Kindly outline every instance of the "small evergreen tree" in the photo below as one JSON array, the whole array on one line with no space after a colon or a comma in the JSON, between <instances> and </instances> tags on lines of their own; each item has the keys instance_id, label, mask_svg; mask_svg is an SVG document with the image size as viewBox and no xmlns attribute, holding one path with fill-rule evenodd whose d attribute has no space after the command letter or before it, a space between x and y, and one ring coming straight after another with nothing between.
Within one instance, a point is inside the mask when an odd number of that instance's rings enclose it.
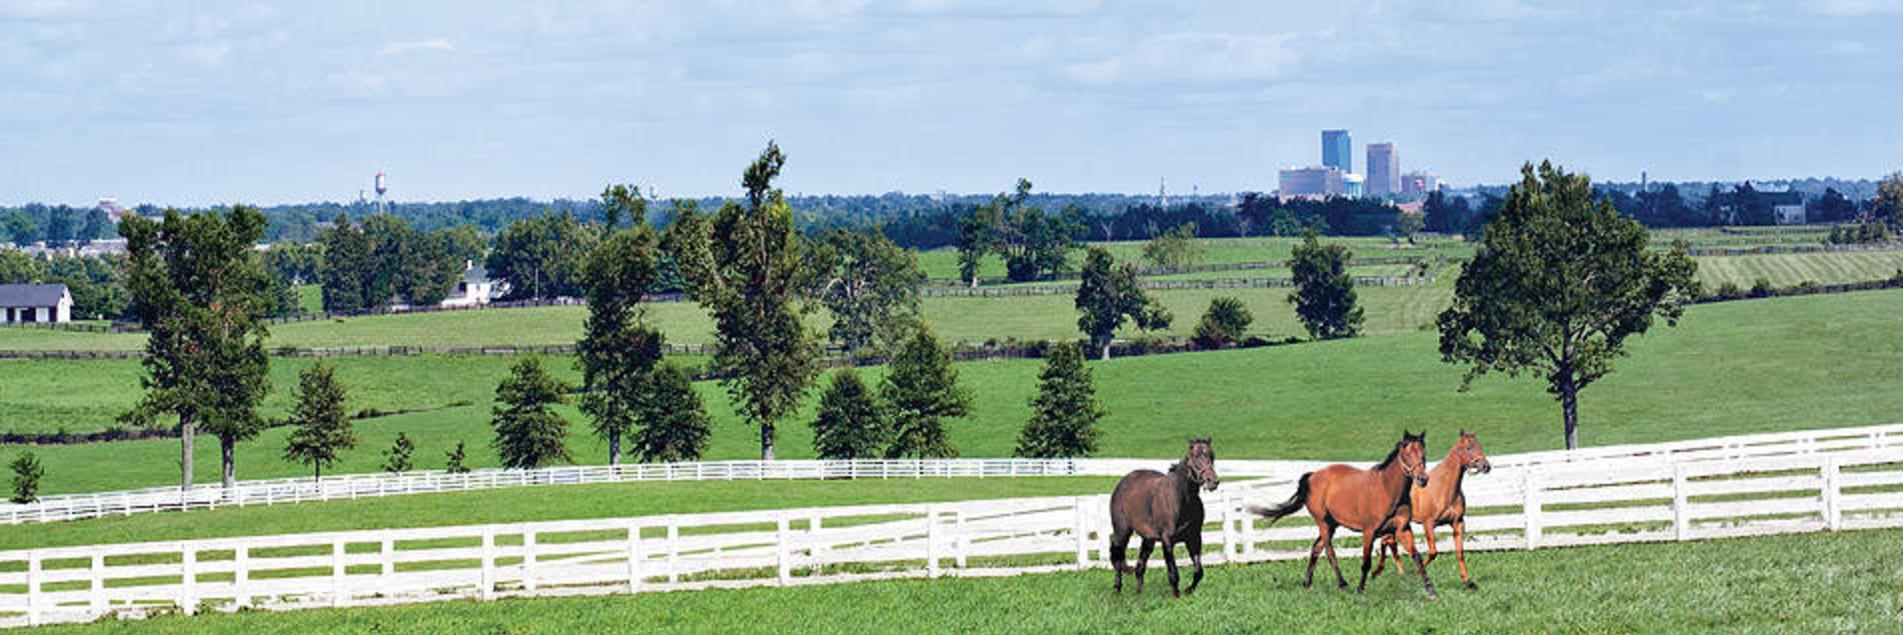
<instances>
[{"instance_id":1,"label":"small evergreen tree","mask_svg":"<svg viewBox=\"0 0 1903 635\"><path fill-rule=\"evenodd\" d=\"M399 473L411 470L413 466L412 459L415 447L414 443L404 432L399 432L392 446L384 453L385 459L383 470L390 473Z\"/></svg>"},{"instance_id":2,"label":"small evergreen tree","mask_svg":"<svg viewBox=\"0 0 1903 635\"><path fill-rule=\"evenodd\" d=\"M874 457L885 440L885 428L882 413L875 397L856 371L849 368L835 372L821 399L818 414L813 423L815 453L822 459L857 459Z\"/></svg>"},{"instance_id":3,"label":"small evergreen tree","mask_svg":"<svg viewBox=\"0 0 1903 635\"><path fill-rule=\"evenodd\" d=\"M26 504L36 501L39 484L45 473L42 465L33 452L27 450L9 464L15 475L12 480L12 494L10 501L17 504Z\"/></svg>"},{"instance_id":4,"label":"small evergreen tree","mask_svg":"<svg viewBox=\"0 0 1903 635\"><path fill-rule=\"evenodd\" d=\"M356 447L357 442L350 419L345 410L345 390L336 379L333 369L320 360L302 372L297 393L297 403L288 423L296 428L288 435L284 459L312 467L314 479L320 478L322 470L334 464L342 451Z\"/></svg>"},{"instance_id":5,"label":"small evergreen tree","mask_svg":"<svg viewBox=\"0 0 1903 635\"><path fill-rule=\"evenodd\" d=\"M670 361L664 361L650 376L640 404L640 427L632 433L632 450L642 462L669 462L698 460L704 451L711 431L710 419L687 371Z\"/></svg>"},{"instance_id":6,"label":"small evergreen tree","mask_svg":"<svg viewBox=\"0 0 1903 635\"><path fill-rule=\"evenodd\" d=\"M497 435L492 443L506 469L533 469L559 461L573 461L566 446L567 421L552 410L552 406L563 403L567 386L560 380L548 374L537 357L526 357L512 367L510 376L499 385L491 423Z\"/></svg>"},{"instance_id":7,"label":"small evergreen tree","mask_svg":"<svg viewBox=\"0 0 1903 635\"><path fill-rule=\"evenodd\" d=\"M1363 311L1358 305L1353 279L1345 270L1351 254L1344 246L1337 244L1321 245L1315 233L1310 231L1303 242L1295 247L1289 264L1296 288L1286 299L1295 306L1297 314L1312 337L1319 339L1335 339L1357 336L1363 321Z\"/></svg>"},{"instance_id":8,"label":"small evergreen tree","mask_svg":"<svg viewBox=\"0 0 1903 635\"><path fill-rule=\"evenodd\" d=\"M1217 349L1240 341L1246 330L1253 320L1252 314L1239 299L1232 297L1220 297L1213 299L1195 329L1194 340L1200 348Z\"/></svg>"},{"instance_id":9,"label":"small evergreen tree","mask_svg":"<svg viewBox=\"0 0 1903 635\"><path fill-rule=\"evenodd\" d=\"M942 419L968 415L971 398L970 391L957 385L957 374L950 355L928 328L920 327L906 342L889 364L881 392L891 430L890 443L886 451L887 458L914 457L951 457L957 455L943 430Z\"/></svg>"},{"instance_id":10,"label":"small evergreen tree","mask_svg":"<svg viewBox=\"0 0 1903 635\"><path fill-rule=\"evenodd\" d=\"M446 453L447 459L446 472L453 474L459 474L471 472L465 463L466 459L466 443L459 440L455 447Z\"/></svg>"},{"instance_id":11,"label":"small evergreen tree","mask_svg":"<svg viewBox=\"0 0 1903 635\"><path fill-rule=\"evenodd\" d=\"M1034 412L1021 431L1015 455L1032 458L1061 458L1086 456L1097 450L1097 440L1101 433L1097 426L1097 421L1108 413L1096 404L1094 384L1090 370L1084 366L1082 352L1076 344L1067 342L1055 345L1048 350L1046 366L1040 374L1040 393L1030 401Z\"/></svg>"}]
</instances>

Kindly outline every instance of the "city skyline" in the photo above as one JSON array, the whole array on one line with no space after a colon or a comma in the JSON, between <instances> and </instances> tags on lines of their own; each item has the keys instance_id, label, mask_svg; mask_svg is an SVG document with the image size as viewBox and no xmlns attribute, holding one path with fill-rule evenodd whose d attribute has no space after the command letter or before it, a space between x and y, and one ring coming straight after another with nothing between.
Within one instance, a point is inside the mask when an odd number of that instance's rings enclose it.
<instances>
[{"instance_id":1,"label":"city skyline","mask_svg":"<svg viewBox=\"0 0 1903 635\"><path fill-rule=\"evenodd\" d=\"M776 139L789 157L783 186L797 193L997 192L1023 176L1050 192L1148 192L1162 178L1182 192L1270 191L1280 166L1313 164L1316 131L1341 126L1406 148L1412 163L1455 185L1511 182L1521 162L1549 159L1602 180L1738 180L1816 177L1875 178L1903 166L1903 120L1890 111L1903 89L1877 79L1895 73L1903 1L1824 0L1774 7L1701 2L1661 9L1644 2L1544 8L1511 2L1158 6L1078 0L1028 7L1016 3L925 0L881 4L815 1L776 5L728 3L218 4L37 2L0 5L0 76L12 89L0 113L10 152L0 167L0 204L121 202L190 205L352 200L378 170L390 173L393 200L590 197L609 182L635 182L669 196L734 195L734 170Z\"/></svg>"}]
</instances>

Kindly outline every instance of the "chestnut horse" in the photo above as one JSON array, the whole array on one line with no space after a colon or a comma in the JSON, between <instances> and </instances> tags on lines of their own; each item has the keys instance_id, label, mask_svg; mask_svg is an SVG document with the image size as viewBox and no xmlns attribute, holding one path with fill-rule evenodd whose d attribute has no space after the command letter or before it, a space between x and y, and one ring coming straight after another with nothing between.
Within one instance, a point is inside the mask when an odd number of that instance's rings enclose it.
<instances>
[{"instance_id":1,"label":"chestnut horse","mask_svg":"<svg viewBox=\"0 0 1903 635\"><path fill-rule=\"evenodd\" d=\"M1429 481L1424 459L1424 434L1405 433L1385 459L1368 471L1337 463L1300 477L1297 491L1289 500L1273 508L1250 506L1250 511L1276 521L1305 507L1318 526L1319 534L1311 549L1304 586L1311 586L1318 556L1325 550L1342 589L1348 587L1338 565L1332 539L1339 526L1362 532L1362 574L1357 593L1364 592L1371 564L1371 555L1380 538L1405 530L1411 514L1409 507L1410 485L1426 485ZM1424 568L1420 571L1429 599L1438 595ZM1410 540L1407 549L1419 564L1420 558Z\"/></svg>"},{"instance_id":2,"label":"chestnut horse","mask_svg":"<svg viewBox=\"0 0 1903 635\"><path fill-rule=\"evenodd\" d=\"M1429 472L1429 486L1413 488L1410 493L1411 521L1421 525L1426 542L1428 554L1421 564L1429 566L1438 554L1434 531L1439 525L1452 525L1455 553L1460 576L1468 588L1478 588L1470 576L1464 560L1464 517L1466 509L1462 485L1465 474L1482 474L1490 472L1491 466L1474 434L1462 428L1458 440L1443 460ZM1383 550L1394 559L1398 571L1406 571L1393 537L1383 540ZM1378 578L1386 564L1386 559L1379 559L1373 576ZM1411 529L1403 529L1401 538L1412 544Z\"/></svg>"},{"instance_id":3,"label":"chestnut horse","mask_svg":"<svg viewBox=\"0 0 1903 635\"><path fill-rule=\"evenodd\" d=\"M1166 474L1150 470L1137 470L1126 475L1114 489L1110 504L1112 531L1110 538L1110 558L1116 573L1114 589L1120 593L1126 568L1126 550L1132 532L1141 537L1140 555L1135 565L1136 593L1142 592L1148 559L1154 546L1161 546L1173 595L1180 596L1178 571L1173 549L1178 542L1184 545L1194 567L1193 577L1187 591L1193 593L1204 576L1201 556L1204 510L1197 489L1214 491L1220 481L1213 466L1214 456L1209 439L1190 439L1184 461L1171 466Z\"/></svg>"}]
</instances>

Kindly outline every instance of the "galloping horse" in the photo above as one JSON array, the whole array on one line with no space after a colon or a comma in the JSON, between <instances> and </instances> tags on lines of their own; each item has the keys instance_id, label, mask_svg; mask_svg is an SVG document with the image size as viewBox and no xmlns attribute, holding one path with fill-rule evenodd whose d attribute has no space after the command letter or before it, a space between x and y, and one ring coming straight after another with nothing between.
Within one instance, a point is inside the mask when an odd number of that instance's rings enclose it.
<instances>
[{"instance_id":1,"label":"galloping horse","mask_svg":"<svg viewBox=\"0 0 1903 635\"><path fill-rule=\"evenodd\" d=\"M1356 593L1364 592L1371 564L1370 556L1378 538L1406 530L1411 513L1409 506L1410 485L1426 485L1429 481L1424 459L1424 434L1405 433L1385 460L1367 471L1338 463L1304 475L1300 478L1297 491L1289 500L1273 508L1250 507L1250 511L1275 521L1305 507L1318 525L1319 535L1312 548L1303 587L1310 587L1318 556L1325 550L1342 589L1348 587L1338 565L1332 539L1338 526L1362 532L1362 578ZM1429 599L1438 595L1423 566L1421 574ZM1407 548L1418 564L1421 560L1410 540Z\"/></svg>"},{"instance_id":2,"label":"galloping horse","mask_svg":"<svg viewBox=\"0 0 1903 635\"><path fill-rule=\"evenodd\" d=\"M1454 546L1459 572L1464 583L1470 588L1478 588L1470 577L1464 559L1464 517L1466 509L1462 483L1467 473L1482 474L1490 472L1491 466L1474 434L1463 429L1456 444L1450 449L1445 458L1429 472L1429 485L1411 489L1410 496L1412 522L1422 525L1428 553L1422 564L1429 565L1436 557L1438 552L1433 529L1440 525L1451 525L1454 537ZM1393 537L1383 540L1383 550L1394 559L1398 571L1406 571ZM1373 576L1378 578L1386 564L1386 558L1379 558ZM1412 544L1411 529L1402 529L1401 538Z\"/></svg>"},{"instance_id":3,"label":"galloping horse","mask_svg":"<svg viewBox=\"0 0 1903 635\"><path fill-rule=\"evenodd\" d=\"M1220 481L1213 466L1214 456L1209 439L1190 439L1184 460L1170 467L1167 475L1153 470L1137 470L1126 475L1114 489L1110 504L1111 521L1110 556L1116 575L1114 588L1120 593L1126 566L1126 549L1132 532L1142 537L1140 555L1135 566L1136 593L1142 592L1147 562L1153 547L1160 543L1173 595L1180 597L1178 568L1174 556L1174 545L1184 544L1194 567L1193 578L1187 591L1193 593L1204 576L1201 554L1204 511L1197 489L1215 491Z\"/></svg>"}]
</instances>

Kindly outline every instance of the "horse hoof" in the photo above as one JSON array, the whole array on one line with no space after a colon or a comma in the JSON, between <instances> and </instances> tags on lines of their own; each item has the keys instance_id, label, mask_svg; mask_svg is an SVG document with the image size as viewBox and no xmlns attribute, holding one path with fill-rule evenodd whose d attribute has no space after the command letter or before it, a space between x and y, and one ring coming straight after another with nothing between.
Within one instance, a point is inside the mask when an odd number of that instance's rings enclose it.
<instances>
[{"instance_id":1,"label":"horse hoof","mask_svg":"<svg viewBox=\"0 0 1903 635\"><path fill-rule=\"evenodd\" d=\"M1465 583L1466 588L1470 590L1477 590L1478 586L1476 582L1470 580Z\"/></svg>"},{"instance_id":2,"label":"horse hoof","mask_svg":"<svg viewBox=\"0 0 1903 635\"><path fill-rule=\"evenodd\" d=\"M1437 600L1438 596L1437 592L1429 590L1427 594L1427 600L1432 601Z\"/></svg>"}]
</instances>

